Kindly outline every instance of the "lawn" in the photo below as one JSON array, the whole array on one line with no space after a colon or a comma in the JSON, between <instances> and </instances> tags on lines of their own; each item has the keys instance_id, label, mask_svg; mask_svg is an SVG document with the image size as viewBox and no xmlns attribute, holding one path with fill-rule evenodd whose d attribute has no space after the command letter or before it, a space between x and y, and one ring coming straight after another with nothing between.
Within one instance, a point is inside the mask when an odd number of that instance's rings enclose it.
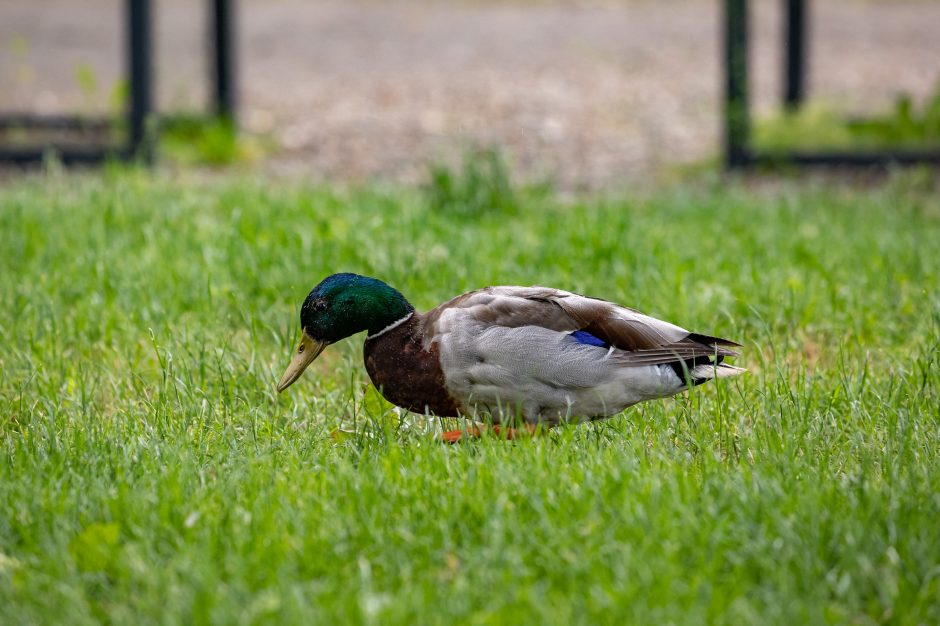
<instances>
[{"instance_id":1,"label":"lawn","mask_svg":"<svg viewBox=\"0 0 940 626\"><path fill-rule=\"evenodd\" d=\"M5 182L0 194L0 624L612 623L667 624L938 623L940 611L940 192L923 171L899 174L879 183L827 179L738 181L707 177L619 196L564 200L550 192L501 190L503 202L461 204L461 192L428 194L414 188L309 186L226 175L206 180L113 169L99 176L53 174ZM749 375L705 385L677 398L639 405L607 422L558 429L532 440L437 444L426 421L395 411L370 388L361 361L361 336L330 347L297 384L280 396L273 390L298 336L298 306L313 284L336 270L382 277L424 310L455 294L487 284L546 284L618 301L692 329L740 340Z\"/></svg>"}]
</instances>

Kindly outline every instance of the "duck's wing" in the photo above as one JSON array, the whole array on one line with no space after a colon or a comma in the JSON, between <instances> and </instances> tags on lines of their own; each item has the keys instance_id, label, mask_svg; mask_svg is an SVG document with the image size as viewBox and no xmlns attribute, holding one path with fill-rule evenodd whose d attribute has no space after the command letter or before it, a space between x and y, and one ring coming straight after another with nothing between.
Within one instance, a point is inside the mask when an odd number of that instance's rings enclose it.
<instances>
[{"instance_id":1,"label":"duck's wing","mask_svg":"<svg viewBox=\"0 0 940 626\"><path fill-rule=\"evenodd\" d=\"M620 358L636 364L659 364L710 356L724 357L737 356L737 352L731 349L740 345L730 340L692 332L673 324L612 303L575 294L567 294L551 300L555 305L561 308L580 325L580 329L625 352Z\"/></svg>"},{"instance_id":2,"label":"duck's wing","mask_svg":"<svg viewBox=\"0 0 940 626\"><path fill-rule=\"evenodd\" d=\"M455 324L466 326L516 328L531 326L560 332L579 333L576 338L592 344L616 349L616 359L623 365L652 365L673 363L701 357L721 357L738 355L729 348L740 345L728 340L692 332L670 323L610 302L552 288L503 286L487 288L461 295L425 314L426 332L425 337L430 341L453 330Z\"/></svg>"}]
</instances>

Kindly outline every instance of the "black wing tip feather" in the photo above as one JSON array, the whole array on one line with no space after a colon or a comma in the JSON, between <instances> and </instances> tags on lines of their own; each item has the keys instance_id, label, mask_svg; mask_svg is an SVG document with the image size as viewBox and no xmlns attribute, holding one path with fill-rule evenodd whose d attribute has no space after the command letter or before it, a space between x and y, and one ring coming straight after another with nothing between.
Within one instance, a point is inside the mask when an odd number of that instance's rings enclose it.
<instances>
[{"instance_id":1,"label":"black wing tip feather","mask_svg":"<svg viewBox=\"0 0 940 626\"><path fill-rule=\"evenodd\" d=\"M709 346L722 346L743 347L742 344L729 340L717 337L696 333L690 333L686 339Z\"/></svg>"},{"instance_id":2,"label":"black wing tip feather","mask_svg":"<svg viewBox=\"0 0 940 626\"><path fill-rule=\"evenodd\" d=\"M721 364L724 359L724 355L719 355L712 361L710 357L705 357L701 356L689 359L671 362L667 364L681 381L688 381L693 386L697 386L706 382L712 379L701 377L692 377L691 372L697 365L710 365L717 367Z\"/></svg>"}]
</instances>

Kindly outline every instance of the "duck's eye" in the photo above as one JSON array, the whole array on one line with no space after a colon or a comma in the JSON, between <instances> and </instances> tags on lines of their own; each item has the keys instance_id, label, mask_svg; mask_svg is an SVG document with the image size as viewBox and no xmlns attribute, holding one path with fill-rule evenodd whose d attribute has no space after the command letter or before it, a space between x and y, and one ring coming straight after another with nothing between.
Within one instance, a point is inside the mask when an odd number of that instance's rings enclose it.
<instances>
[{"instance_id":1,"label":"duck's eye","mask_svg":"<svg viewBox=\"0 0 940 626\"><path fill-rule=\"evenodd\" d=\"M326 309L327 308L327 304L324 300L319 300L314 303L314 309L318 311L322 311Z\"/></svg>"}]
</instances>

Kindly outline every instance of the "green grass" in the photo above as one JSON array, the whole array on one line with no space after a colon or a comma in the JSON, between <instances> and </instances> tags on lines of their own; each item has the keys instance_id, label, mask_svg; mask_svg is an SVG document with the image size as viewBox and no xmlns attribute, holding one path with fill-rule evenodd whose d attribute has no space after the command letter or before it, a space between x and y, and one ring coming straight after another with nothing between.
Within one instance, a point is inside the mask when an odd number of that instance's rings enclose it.
<instances>
[{"instance_id":1,"label":"green grass","mask_svg":"<svg viewBox=\"0 0 940 626\"><path fill-rule=\"evenodd\" d=\"M176 166L192 166L197 165L208 166L243 165L250 164L265 153L271 151L273 144L269 138L239 132L235 125L229 120L212 118L197 114L180 114L167 117L159 121L159 129L156 133L157 147L160 158Z\"/></svg>"},{"instance_id":2,"label":"green grass","mask_svg":"<svg viewBox=\"0 0 940 626\"><path fill-rule=\"evenodd\" d=\"M567 203L518 193L511 212L436 210L418 190L378 188L342 189L230 179L182 180L116 170L99 177L34 177L0 187L0 624L401 623L678 623L937 623L940 619L940 195L924 177L903 176L863 189L826 180L755 185L708 179L632 196ZM747 375L668 400L640 405L607 422L559 429L534 440L444 446L368 390L359 336L330 348L285 395L273 392L297 335L299 304L323 275L342 270L381 276L425 309L459 292L487 284L547 284L616 300L696 330L742 340ZM339 426L356 432L338 443L329 434Z\"/></svg>"},{"instance_id":3,"label":"green grass","mask_svg":"<svg viewBox=\"0 0 940 626\"><path fill-rule=\"evenodd\" d=\"M794 112L787 112L757 120L754 130L754 142L757 147L772 154L794 150L812 150L821 149L855 151L895 149L910 150L930 150L940 147L940 82L923 103L915 104L909 95L900 93L889 111L860 118L848 118L835 107L822 103L808 103Z\"/></svg>"}]
</instances>

